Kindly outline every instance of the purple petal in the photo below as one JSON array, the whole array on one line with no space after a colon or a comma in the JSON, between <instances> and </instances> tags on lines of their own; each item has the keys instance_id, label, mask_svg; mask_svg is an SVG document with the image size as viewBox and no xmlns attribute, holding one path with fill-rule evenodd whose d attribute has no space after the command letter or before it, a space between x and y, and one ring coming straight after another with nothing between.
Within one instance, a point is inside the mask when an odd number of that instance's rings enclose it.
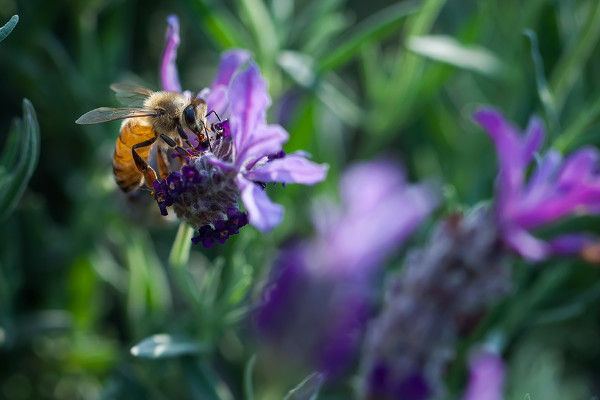
<instances>
[{"instance_id":1,"label":"purple petal","mask_svg":"<svg viewBox=\"0 0 600 400\"><path fill-rule=\"evenodd\" d=\"M534 206L541 200L548 197L553 189L553 182L550 180L555 177L562 161L562 155L557 151L549 151L542 160L539 165L533 173L527 185L527 188L523 197L520 201L519 207L526 207L528 203Z\"/></svg>"},{"instance_id":2,"label":"purple petal","mask_svg":"<svg viewBox=\"0 0 600 400\"><path fill-rule=\"evenodd\" d=\"M235 164L241 168L244 164L248 169L252 169L248 164L266 156L276 153L281 150L282 144L288 140L289 134L280 125L265 125L254 130L253 134L247 140L242 148L236 147ZM232 134L233 136L233 127Z\"/></svg>"},{"instance_id":3,"label":"purple petal","mask_svg":"<svg viewBox=\"0 0 600 400\"><path fill-rule=\"evenodd\" d=\"M386 196L391 193L402 191L406 184L404 171L395 163L385 160L378 160L376 161L359 164L349 167L344 174L340 182L340 193L341 201L348 210L354 213L359 213L368 212L379 206L380 202L385 200Z\"/></svg>"},{"instance_id":4,"label":"purple petal","mask_svg":"<svg viewBox=\"0 0 600 400\"><path fill-rule=\"evenodd\" d=\"M572 154L566 159L556 183L561 187L567 187L581 182L587 179L594 178L593 175L598 164L599 155L597 149L593 148L583 148Z\"/></svg>"},{"instance_id":5,"label":"purple petal","mask_svg":"<svg viewBox=\"0 0 600 400\"><path fill-rule=\"evenodd\" d=\"M280 223L283 217L283 207L270 201L266 194L260 186L241 177L237 177L236 182L241 190L241 198L249 217L249 222L258 229L263 232L268 232Z\"/></svg>"},{"instance_id":6,"label":"purple petal","mask_svg":"<svg viewBox=\"0 0 600 400\"><path fill-rule=\"evenodd\" d=\"M233 49L235 50L230 50L223 53L218 69L217 77L216 77L211 86L212 90L220 86L228 87L234 74L249 60L251 59L252 55L249 51L241 49Z\"/></svg>"},{"instance_id":7,"label":"purple petal","mask_svg":"<svg viewBox=\"0 0 600 400\"><path fill-rule=\"evenodd\" d=\"M235 147L239 152L243 152L247 143L252 143L258 141L253 138L256 134L255 130L266 122L266 110L270 104L270 98L267 91L266 83L262 77L255 63L251 62L248 68L235 76L231 84L229 92L231 113L230 121L232 134Z\"/></svg>"},{"instance_id":8,"label":"purple petal","mask_svg":"<svg viewBox=\"0 0 600 400\"><path fill-rule=\"evenodd\" d=\"M204 156L207 161L211 164L220 168L225 171L231 171L235 170L235 166L221 159L214 155L210 154Z\"/></svg>"},{"instance_id":9,"label":"purple petal","mask_svg":"<svg viewBox=\"0 0 600 400\"><path fill-rule=\"evenodd\" d=\"M502 359L496 354L489 352L479 352L470 360L470 376L466 393L462 400L503 400L503 393L502 393L505 377L504 365Z\"/></svg>"},{"instance_id":10,"label":"purple petal","mask_svg":"<svg viewBox=\"0 0 600 400\"><path fill-rule=\"evenodd\" d=\"M534 155L539 149L543 143L544 137L544 127L543 123L541 119L537 117L532 117L530 120L526 130L522 154L523 163L526 164L532 160Z\"/></svg>"},{"instance_id":11,"label":"purple petal","mask_svg":"<svg viewBox=\"0 0 600 400\"><path fill-rule=\"evenodd\" d=\"M161 81L163 90L173 92L181 93L182 89L179 79L176 65L177 49L180 43L179 28L179 21L177 15L171 15L167 17L168 26L166 34L166 45L161 64Z\"/></svg>"},{"instance_id":12,"label":"purple petal","mask_svg":"<svg viewBox=\"0 0 600 400\"><path fill-rule=\"evenodd\" d=\"M558 236L549 241L549 245L553 254L564 255L576 255L581 253L583 249L595 243L598 239L592 235L584 233L575 233L571 234L566 234Z\"/></svg>"},{"instance_id":13,"label":"purple petal","mask_svg":"<svg viewBox=\"0 0 600 400\"><path fill-rule=\"evenodd\" d=\"M341 195L344 209L337 222L331 225L328 232L323 233L328 236L327 240L331 263L343 271L356 269L367 270L379 264L385 256L399 247L402 242L437 205L437 196L426 186L409 185L405 183L403 171L394 164L384 161L376 161L351 167L341 180Z\"/></svg>"},{"instance_id":14,"label":"purple petal","mask_svg":"<svg viewBox=\"0 0 600 400\"><path fill-rule=\"evenodd\" d=\"M227 87L223 86L219 86L211 90L206 98L204 98L199 95L199 97L204 99L207 104L207 110L209 111L213 110L220 116L224 116L228 114L228 109L229 101Z\"/></svg>"},{"instance_id":15,"label":"purple petal","mask_svg":"<svg viewBox=\"0 0 600 400\"><path fill-rule=\"evenodd\" d=\"M253 170L245 176L250 179L261 182L273 182L296 183L311 185L324 180L328 169L328 165L320 165L312 162L303 157L295 155L289 155L283 158L271 161Z\"/></svg>"},{"instance_id":16,"label":"purple petal","mask_svg":"<svg viewBox=\"0 0 600 400\"><path fill-rule=\"evenodd\" d=\"M530 261L540 261L548 257L551 251L550 246L545 242L536 238L523 229L513 227L505 232L504 233L504 237L508 244L524 258Z\"/></svg>"}]
</instances>

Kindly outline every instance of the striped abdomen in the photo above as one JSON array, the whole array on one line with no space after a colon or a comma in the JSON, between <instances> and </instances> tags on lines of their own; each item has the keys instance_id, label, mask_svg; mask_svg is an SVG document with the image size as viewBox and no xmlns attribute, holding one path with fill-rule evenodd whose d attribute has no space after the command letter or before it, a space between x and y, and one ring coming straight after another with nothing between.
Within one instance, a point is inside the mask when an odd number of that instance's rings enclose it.
<instances>
[{"instance_id":1,"label":"striped abdomen","mask_svg":"<svg viewBox=\"0 0 600 400\"><path fill-rule=\"evenodd\" d=\"M152 127L148 122L146 118L132 118L123 121L120 131L120 135L116 145L113 160L113 169L116 182L124 192L128 192L139 187L142 183L143 179L143 173L137 168L132 155L132 146L155 137L155 133ZM146 146L135 149L143 160L148 160L149 154L152 146Z\"/></svg>"}]
</instances>

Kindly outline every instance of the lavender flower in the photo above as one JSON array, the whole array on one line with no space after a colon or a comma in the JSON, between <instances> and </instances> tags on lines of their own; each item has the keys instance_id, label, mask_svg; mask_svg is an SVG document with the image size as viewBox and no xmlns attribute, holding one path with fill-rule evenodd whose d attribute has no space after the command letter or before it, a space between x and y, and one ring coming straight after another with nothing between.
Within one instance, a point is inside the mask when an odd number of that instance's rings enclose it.
<instances>
[{"instance_id":1,"label":"lavender flower","mask_svg":"<svg viewBox=\"0 0 600 400\"><path fill-rule=\"evenodd\" d=\"M475 113L475 120L483 127L493 140L497 150L500 168L497 180L496 193L496 223L504 240L516 251L525 258L531 261L541 260L552 254L580 253L593 242L592 236L581 233L563 235L546 242L533 236L530 231L567 216L585 214L597 214L600 210L600 175L598 171L598 151L594 148L583 148L570 155L565 161L556 150L549 150L535 168L527 182L526 177L528 169L543 141L544 133L542 123L538 118L532 117L524 135L519 134L518 130L505 120L500 112L489 108L483 108Z\"/></svg>"},{"instance_id":2,"label":"lavender flower","mask_svg":"<svg viewBox=\"0 0 600 400\"><path fill-rule=\"evenodd\" d=\"M313 184L324 180L328 166L316 164L308 160L304 154L285 154L281 147L288 139L288 134L280 125L267 125L266 112L271 103L266 84L257 66L250 58L250 53L244 50L232 50L223 54L217 76L210 88L202 91L198 96L205 99L209 110L213 110L226 120L213 124L210 148L197 147L195 155L187 157L181 171L174 171L165 179L154 184L155 197L163 215L167 213L167 207L171 206L179 217L199 229L200 234L193 241L209 247L215 241L222 242L248 222L261 231L267 232L279 224L283 216L283 207L271 202L264 192L264 183L271 182ZM170 16L166 50L163 59L161 74L163 85L168 90L180 90L175 64L177 45L179 41L178 23L176 16ZM240 198L248 214L247 218L238 208Z\"/></svg>"},{"instance_id":3,"label":"lavender flower","mask_svg":"<svg viewBox=\"0 0 600 400\"><path fill-rule=\"evenodd\" d=\"M296 244L283 253L273 272L273 277L264 294L256 320L259 336L279 360L284 358L323 372L330 378L339 376L353 359L371 309L373 280L386 256L399 248L402 242L435 206L434 197L426 187L408 185L399 169L391 163L380 161L355 166L345 173L340 186L341 207L322 206L314 216L318 236L312 240Z\"/></svg>"},{"instance_id":4,"label":"lavender flower","mask_svg":"<svg viewBox=\"0 0 600 400\"><path fill-rule=\"evenodd\" d=\"M510 287L510 271L508 267L506 250L493 223L493 214L481 207L464 217L454 217L439 224L428 244L422 250L411 253L405 268L394 280L387 294L386 304L378 317L370 323L366 337L360 374L362 398L384 400L391 399L422 400L439 396L443 391L443 378L446 365L452 360L457 339L463 328L461 322L478 313L492 302L505 295Z\"/></svg>"},{"instance_id":5,"label":"lavender flower","mask_svg":"<svg viewBox=\"0 0 600 400\"><path fill-rule=\"evenodd\" d=\"M500 356L490 351L480 350L473 354L470 358L470 375L466 392L462 400L503 400L502 391L505 377L504 364Z\"/></svg>"}]
</instances>

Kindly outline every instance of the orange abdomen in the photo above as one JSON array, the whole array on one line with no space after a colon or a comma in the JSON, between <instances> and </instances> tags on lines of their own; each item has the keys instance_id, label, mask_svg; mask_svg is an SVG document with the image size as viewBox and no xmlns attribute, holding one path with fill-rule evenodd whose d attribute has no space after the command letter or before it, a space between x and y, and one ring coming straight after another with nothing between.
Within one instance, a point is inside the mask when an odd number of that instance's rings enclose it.
<instances>
[{"instance_id":1,"label":"orange abdomen","mask_svg":"<svg viewBox=\"0 0 600 400\"><path fill-rule=\"evenodd\" d=\"M132 146L155 137L155 133L151 125L144 118L132 118L124 121L121 126L120 135L117 141L113 158L113 169L115 180L118 185L124 192L128 192L139 187L142 184L143 176L142 172L137 168L132 155ZM135 149L136 151L143 159L147 161L152 146L146 146Z\"/></svg>"}]
</instances>

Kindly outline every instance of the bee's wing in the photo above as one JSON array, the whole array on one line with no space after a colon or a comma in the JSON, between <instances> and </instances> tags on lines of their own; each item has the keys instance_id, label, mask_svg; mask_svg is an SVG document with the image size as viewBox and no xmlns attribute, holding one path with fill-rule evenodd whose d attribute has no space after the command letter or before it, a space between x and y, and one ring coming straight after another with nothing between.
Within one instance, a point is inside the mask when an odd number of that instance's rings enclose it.
<instances>
[{"instance_id":1,"label":"bee's wing","mask_svg":"<svg viewBox=\"0 0 600 400\"><path fill-rule=\"evenodd\" d=\"M153 91L137 85L122 83L116 83L109 86L116 94L117 99L124 105L130 107L143 107L146 99L151 95L152 95Z\"/></svg>"},{"instance_id":2,"label":"bee's wing","mask_svg":"<svg viewBox=\"0 0 600 400\"><path fill-rule=\"evenodd\" d=\"M151 116L157 116L160 111L140 108L112 108L102 107L90 111L83 115L75 121L78 124L93 124L129 118Z\"/></svg>"}]
</instances>

